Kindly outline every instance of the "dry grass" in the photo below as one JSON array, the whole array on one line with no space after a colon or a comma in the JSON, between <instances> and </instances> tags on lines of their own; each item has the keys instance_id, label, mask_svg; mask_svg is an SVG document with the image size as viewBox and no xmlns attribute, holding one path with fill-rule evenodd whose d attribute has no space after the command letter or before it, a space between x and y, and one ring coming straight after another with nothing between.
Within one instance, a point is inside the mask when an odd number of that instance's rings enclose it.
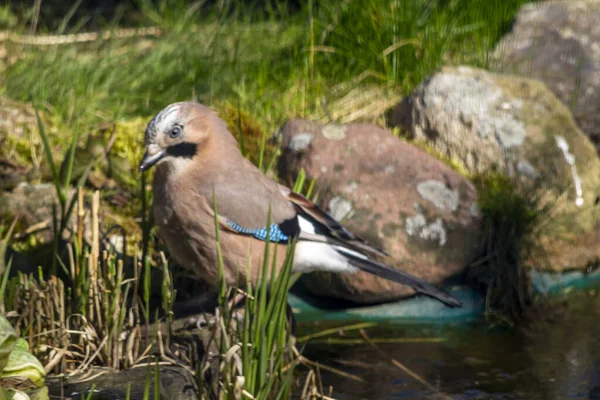
<instances>
[{"instance_id":1,"label":"dry grass","mask_svg":"<svg viewBox=\"0 0 600 400\"><path fill-rule=\"evenodd\" d=\"M290 398L292 391L303 391L304 399L323 398L315 377L314 364L300 356L288 326L285 306L289 274L277 277L274 283L260 287L247 293L234 288L223 288L222 300L213 315L198 315L175 321L172 311L175 295L166 257L160 252L155 267L162 271L162 307L154 310L149 306L147 292L151 290L144 265L141 245L133 259L133 276L128 276L122 256L103 246L99 228L100 192L96 191L88 197L92 207L86 207L84 191L80 187L77 198L77 217L71 242L67 243L59 263L66 276L62 279L57 276L44 277L41 268L38 276L20 274L8 281L0 308L22 337L26 338L32 351L42 363L49 376L61 376L72 382L93 382L98 367L120 370L151 365L176 365L186 370L197 380L200 398L207 398L217 395L236 400L242 394L247 398ZM228 300L241 293L246 306L235 311ZM299 382L294 369L302 365L309 371L305 381ZM7 277L6 269L0 278ZM92 237L90 244L85 237ZM91 219L91 225L83 222Z\"/></svg>"}]
</instances>

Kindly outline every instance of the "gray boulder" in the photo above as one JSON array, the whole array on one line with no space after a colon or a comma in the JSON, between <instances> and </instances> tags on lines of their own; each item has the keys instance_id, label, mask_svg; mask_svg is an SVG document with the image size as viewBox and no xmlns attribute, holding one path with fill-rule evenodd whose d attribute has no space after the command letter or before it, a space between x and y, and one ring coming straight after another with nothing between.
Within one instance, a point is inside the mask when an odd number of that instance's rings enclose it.
<instances>
[{"instance_id":1,"label":"gray boulder","mask_svg":"<svg viewBox=\"0 0 600 400\"><path fill-rule=\"evenodd\" d=\"M600 150L600 0L565 0L537 2L523 6L518 13L512 31L501 40L495 50L495 69L541 80L571 109L577 123L596 145L596 150Z\"/></svg>"},{"instance_id":2,"label":"gray boulder","mask_svg":"<svg viewBox=\"0 0 600 400\"><path fill-rule=\"evenodd\" d=\"M401 126L412 139L423 142L440 154L462 165L470 176L494 169L514 178L527 195L541 196L540 205L549 206L550 212L543 217L547 222L541 239L550 267L558 269L582 267L600 257L600 208L597 204L600 193L600 161L590 140L577 126L567 108L539 81L507 75L502 75L465 67L447 67L432 75L394 109L391 116L391 124Z\"/></svg>"}]
</instances>

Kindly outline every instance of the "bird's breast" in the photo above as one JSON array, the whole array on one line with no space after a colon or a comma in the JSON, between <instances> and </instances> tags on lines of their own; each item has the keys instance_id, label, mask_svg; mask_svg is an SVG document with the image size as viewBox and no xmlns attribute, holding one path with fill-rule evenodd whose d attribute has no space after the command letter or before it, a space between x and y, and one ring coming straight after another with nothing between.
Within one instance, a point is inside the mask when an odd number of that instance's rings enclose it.
<instances>
[{"instance_id":1,"label":"bird's breast","mask_svg":"<svg viewBox=\"0 0 600 400\"><path fill-rule=\"evenodd\" d=\"M169 253L177 262L197 277L210 283L216 284L217 273L214 269L216 255L214 249L215 238L214 219L210 213L207 199L190 191L182 190L171 185L164 185L158 188L155 187L153 208L154 218L159 230L159 236L166 245Z\"/></svg>"}]
</instances>

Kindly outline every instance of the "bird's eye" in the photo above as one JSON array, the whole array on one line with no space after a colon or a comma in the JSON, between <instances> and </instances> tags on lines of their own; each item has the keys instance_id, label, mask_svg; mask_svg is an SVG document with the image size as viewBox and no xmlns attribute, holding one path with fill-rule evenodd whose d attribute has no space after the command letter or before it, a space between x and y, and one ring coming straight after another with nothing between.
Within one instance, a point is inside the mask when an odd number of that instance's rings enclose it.
<instances>
[{"instance_id":1,"label":"bird's eye","mask_svg":"<svg viewBox=\"0 0 600 400\"><path fill-rule=\"evenodd\" d=\"M173 138L177 138L181 136L182 130L180 126L174 126L169 133L170 138L175 139Z\"/></svg>"}]
</instances>

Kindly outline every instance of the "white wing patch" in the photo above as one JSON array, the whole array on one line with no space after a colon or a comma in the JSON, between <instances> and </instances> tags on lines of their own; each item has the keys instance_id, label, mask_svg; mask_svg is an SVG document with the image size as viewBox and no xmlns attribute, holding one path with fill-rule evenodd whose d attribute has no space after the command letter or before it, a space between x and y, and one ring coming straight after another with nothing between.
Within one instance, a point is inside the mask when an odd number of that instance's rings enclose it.
<instances>
[{"instance_id":1,"label":"white wing patch","mask_svg":"<svg viewBox=\"0 0 600 400\"><path fill-rule=\"evenodd\" d=\"M352 256L366 260L370 259L366 256L366 255L343 246L335 245L334 248L339 252L343 254L347 254L350 256Z\"/></svg>"},{"instance_id":2,"label":"white wing patch","mask_svg":"<svg viewBox=\"0 0 600 400\"><path fill-rule=\"evenodd\" d=\"M294 257L293 270L295 272L327 271L336 272L356 272L358 269L352 266L345 257L336 251L336 249L329 244L325 243L302 241L296 244Z\"/></svg>"},{"instance_id":3,"label":"white wing patch","mask_svg":"<svg viewBox=\"0 0 600 400\"><path fill-rule=\"evenodd\" d=\"M297 216L299 217L297 217L301 233L302 232L303 232L311 234L315 234L315 230L313 224L309 221L300 215Z\"/></svg>"}]
</instances>

